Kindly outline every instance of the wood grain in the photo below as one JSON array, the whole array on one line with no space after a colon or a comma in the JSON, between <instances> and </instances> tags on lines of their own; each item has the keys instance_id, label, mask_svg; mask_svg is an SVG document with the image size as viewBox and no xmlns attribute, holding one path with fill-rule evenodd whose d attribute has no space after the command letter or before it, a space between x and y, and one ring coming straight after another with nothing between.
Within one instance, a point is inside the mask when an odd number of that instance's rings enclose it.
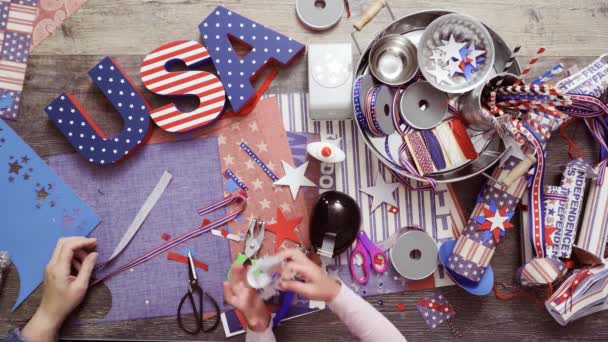
<instances>
[{"instance_id":1,"label":"wood grain","mask_svg":"<svg viewBox=\"0 0 608 342\"><path fill-rule=\"evenodd\" d=\"M72 151L71 147L48 120L42 108L61 92L72 91L84 104L103 130L116 133L120 127L118 116L88 78L87 71L105 55L111 55L117 60L153 104L158 105L167 101L144 90L139 77L139 64L147 53L166 42L179 39L200 39L197 26L212 9L220 3L244 15L306 43L350 41L352 25L372 1L349 0L353 16L323 34L310 31L297 21L292 1L254 0L207 1L185 0L90 0L58 30L36 49L30 58L19 121L9 123L42 156ZM582 66L608 50L608 1L586 0L571 1L559 0L483 1L464 0L458 2L446 0L429 2L420 0L394 1L389 2L395 15L403 15L422 10L442 8L460 11L479 18L492 27L512 46L523 44L521 63L541 45L548 49L531 76L560 61L568 67L574 64ZM441 290L458 311L453 323L457 330L470 329L463 339L469 341L527 341L608 340L607 312L599 313L560 328L541 305L523 297L501 302L493 296L475 297L454 286ZM165 340L194 339L178 330L174 317L96 325L66 327L61 336L71 339L161 339ZM456 340L445 323L433 331L428 330L415 310L416 300L433 291L421 291L372 297L368 300L389 318L410 341L444 341ZM279 340L302 341L319 340L349 341L353 338L342 324L329 310L283 324L276 332ZM40 289L13 314L10 310L17 295L18 275L12 268L0 297L0 336L10 329L23 325L36 309L41 297ZM492 263L497 280L511 281L515 270L520 264L519 229L512 229L498 249ZM287 70L281 71L268 92L303 92L307 90L306 58L301 58ZM558 135L550 141L546 184L557 184L563 166L569 160L564 139ZM79 313L86 318L103 317L111 306L111 295L103 286L90 291ZM468 216L483 181L481 176L455 185L463 209ZM582 149L587 160L597 161L598 149L579 122L566 129ZM390 20L384 9L357 37L362 47ZM195 336L196 340L224 340L223 332L219 329L211 334ZM405 303L406 311L401 313L394 307L398 303ZM377 304L378 299L383 299L383 306ZM232 340L244 340L244 335Z\"/></svg>"}]
</instances>

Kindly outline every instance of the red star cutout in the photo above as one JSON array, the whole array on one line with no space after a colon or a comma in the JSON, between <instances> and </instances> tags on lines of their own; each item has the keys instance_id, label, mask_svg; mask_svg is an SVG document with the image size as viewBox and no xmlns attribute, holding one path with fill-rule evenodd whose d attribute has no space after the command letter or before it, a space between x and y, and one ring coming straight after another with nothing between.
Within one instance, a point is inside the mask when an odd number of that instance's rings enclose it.
<instances>
[{"instance_id":1,"label":"red star cutout","mask_svg":"<svg viewBox=\"0 0 608 342\"><path fill-rule=\"evenodd\" d=\"M295 232L295 229L300 222L302 221L302 217L287 220L280 208L277 208L277 214L276 223L266 225L265 229L275 234L275 248L278 249L284 240L289 240L295 243L298 243L299 239Z\"/></svg>"},{"instance_id":2,"label":"red star cutout","mask_svg":"<svg viewBox=\"0 0 608 342\"><path fill-rule=\"evenodd\" d=\"M545 243L549 246L554 246L554 243L552 237L551 239L551 235L558 229L556 227L552 226L545 226Z\"/></svg>"}]
</instances>

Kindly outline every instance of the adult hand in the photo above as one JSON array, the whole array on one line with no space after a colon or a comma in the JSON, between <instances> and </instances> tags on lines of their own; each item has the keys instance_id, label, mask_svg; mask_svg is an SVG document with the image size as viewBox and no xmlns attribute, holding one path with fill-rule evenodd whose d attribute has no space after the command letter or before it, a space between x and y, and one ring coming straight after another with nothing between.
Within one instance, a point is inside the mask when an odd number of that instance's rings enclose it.
<instances>
[{"instance_id":1,"label":"adult hand","mask_svg":"<svg viewBox=\"0 0 608 342\"><path fill-rule=\"evenodd\" d=\"M90 277L96 263L98 254L92 251L96 246L96 240L92 238L71 237L59 239L51 258L45 270L42 301L34 316L21 332L28 342L49 341L56 340L57 334L64 320L82 301L88 289ZM71 274L72 267L77 271L77 275Z\"/></svg>"},{"instance_id":2,"label":"adult hand","mask_svg":"<svg viewBox=\"0 0 608 342\"><path fill-rule=\"evenodd\" d=\"M280 257L284 260L281 272L281 279L278 286L284 290L288 290L313 300L332 301L340 291L341 283L337 280L331 278L317 265L305 256L299 249L294 248L292 249L285 249L276 255ZM294 276L299 279L294 279Z\"/></svg>"},{"instance_id":3,"label":"adult hand","mask_svg":"<svg viewBox=\"0 0 608 342\"><path fill-rule=\"evenodd\" d=\"M256 290L249 286L246 279L246 268L242 265L233 265L231 272L230 281L224 282L224 298L227 303L233 306L243 314L247 321L249 328L254 331L263 331L269 326L271 317L269 312L260 296L257 294Z\"/></svg>"}]
</instances>

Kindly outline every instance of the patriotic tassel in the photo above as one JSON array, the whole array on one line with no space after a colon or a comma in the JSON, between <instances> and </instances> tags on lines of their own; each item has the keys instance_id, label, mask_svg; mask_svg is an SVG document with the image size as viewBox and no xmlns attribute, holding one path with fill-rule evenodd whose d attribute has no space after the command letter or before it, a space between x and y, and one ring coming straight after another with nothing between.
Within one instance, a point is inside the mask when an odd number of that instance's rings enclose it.
<instances>
[{"instance_id":1,"label":"patriotic tassel","mask_svg":"<svg viewBox=\"0 0 608 342\"><path fill-rule=\"evenodd\" d=\"M532 59L530 61L526 67L518 77L514 84L514 85L518 85L522 82L524 77L530 72L532 68L537 62L540 56L541 55L545 52L545 48L541 47L537 52L535 57Z\"/></svg>"}]
</instances>

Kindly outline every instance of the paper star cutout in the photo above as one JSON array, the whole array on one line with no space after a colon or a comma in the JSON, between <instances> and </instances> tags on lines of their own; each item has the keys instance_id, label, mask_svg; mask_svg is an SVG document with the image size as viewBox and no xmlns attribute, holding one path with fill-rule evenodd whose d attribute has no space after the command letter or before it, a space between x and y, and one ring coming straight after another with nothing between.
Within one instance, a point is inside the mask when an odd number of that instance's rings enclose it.
<instances>
[{"instance_id":1,"label":"paper star cutout","mask_svg":"<svg viewBox=\"0 0 608 342\"><path fill-rule=\"evenodd\" d=\"M396 208L397 204L393 196L393 192L399 187L399 183L389 183L387 184L380 173L378 173L375 180L375 185L367 188L361 189L359 190L373 197L372 208L371 210L372 212L379 207L382 203L386 203Z\"/></svg>"},{"instance_id":2,"label":"paper star cutout","mask_svg":"<svg viewBox=\"0 0 608 342\"><path fill-rule=\"evenodd\" d=\"M285 176L273 183L276 185L280 185L289 186L294 201L295 201L300 188L300 187L305 186L313 187L317 185L307 178L305 176L306 171L309 163L308 161L301 165L297 168L294 168L284 161L281 161L285 172Z\"/></svg>"},{"instance_id":3,"label":"paper star cutout","mask_svg":"<svg viewBox=\"0 0 608 342\"><path fill-rule=\"evenodd\" d=\"M482 50L477 50L473 41L469 46L469 52L466 59L469 64L470 62L473 67L473 68L477 68L477 60L478 58L486 53L486 51Z\"/></svg>"},{"instance_id":4,"label":"paper star cutout","mask_svg":"<svg viewBox=\"0 0 608 342\"><path fill-rule=\"evenodd\" d=\"M24 168L19 164L20 163L16 161L12 163L9 163L9 173L13 173L17 175L19 174L20 169Z\"/></svg>"},{"instance_id":5,"label":"paper star cutout","mask_svg":"<svg viewBox=\"0 0 608 342\"><path fill-rule=\"evenodd\" d=\"M450 60L445 68L449 72L449 76L452 77L457 73L458 73L462 74L463 72L461 69L461 63L463 62L453 61L455 60Z\"/></svg>"},{"instance_id":6,"label":"paper star cutout","mask_svg":"<svg viewBox=\"0 0 608 342\"><path fill-rule=\"evenodd\" d=\"M445 62L454 57L456 60L462 60L460 53L460 49L462 49L465 45L466 47L466 43L460 43L456 42L453 35L450 35L449 41L443 41L444 45L437 48L445 54L442 61Z\"/></svg>"},{"instance_id":7,"label":"paper star cutout","mask_svg":"<svg viewBox=\"0 0 608 342\"><path fill-rule=\"evenodd\" d=\"M431 75L435 77L437 85L442 83L440 82L444 82L448 84L452 84L451 83L449 76L449 72L446 70L441 68L436 65L435 64L435 69L427 71L431 74Z\"/></svg>"},{"instance_id":8,"label":"paper star cutout","mask_svg":"<svg viewBox=\"0 0 608 342\"><path fill-rule=\"evenodd\" d=\"M489 231L484 235L484 242L488 241L493 236L495 242L498 243L501 237L505 237L506 229L514 227L510 222L514 212L507 212L507 207L505 206L497 208L495 203L492 199L489 210L483 206L484 216L478 216L473 218L476 222L480 224L476 229L480 231L485 230Z\"/></svg>"},{"instance_id":9,"label":"paper star cutout","mask_svg":"<svg viewBox=\"0 0 608 342\"><path fill-rule=\"evenodd\" d=\"M472 51L466 48L467 47L462 47L464 48L461 48L459 52L460 52L461 59L460 59L463 63L467 63L471 61L467 59L467 55Z\"/></svg>"},{"instance_id":10,"label":"paper star cutout","mask_svg":"<svg viewBox=\"0 0 608 342\"><path fill-rule=\"evenodd\" d=\"M38 201L39 200L45 201L49 194L44 188L36 191Z\"/></svg>"},{"instance_id":11,"label":"paper star cutout","mask_svg":"<svg viewBox=\"0 0 608 342\"><path fill-rule=\"evenodd\" d=\"M281 209L277 208L277 214L276 223L266 225L265 229L275 234L275 248L278 249L285 240L289 240L296 243L300 240L298 236L295 232L295 228L301 223L303 217L288 219L286 218Z\"/></svg>"}]
</instances>

